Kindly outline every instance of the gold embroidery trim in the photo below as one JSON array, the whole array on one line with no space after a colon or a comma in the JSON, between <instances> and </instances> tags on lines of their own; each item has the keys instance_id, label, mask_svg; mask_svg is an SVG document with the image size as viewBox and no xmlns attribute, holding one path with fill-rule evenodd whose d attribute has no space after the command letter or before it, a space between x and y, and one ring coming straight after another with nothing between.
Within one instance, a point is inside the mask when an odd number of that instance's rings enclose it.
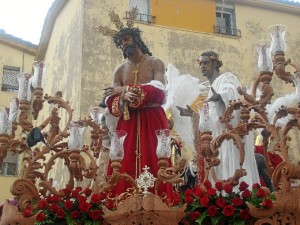
<instances>
[{"instance_id":1,"label":"gold embroidery trim","mask_svg":"<svg viewBox=\"0 0 300 225\"><path fill-rule=\"evenodd\" d=\"M137 117L137 129L136 146L136 153L135 151L136 157L136 177L135 175L136 179L141 173L141 151L140 134L140 112L138 112Z\"/></svg>"},{"instance_id":2,"label":"gold embroidery trim","mask_svg":"<svg viewBox=\"0 0 300 225\"><path fill-rule=\"evenodd\" d=\"M118 117L121 116L121 113L119 109L120 96L116 96L118 97L115 97L112 103L112 113L113 115Z\"/></svg>"}]
</instances>

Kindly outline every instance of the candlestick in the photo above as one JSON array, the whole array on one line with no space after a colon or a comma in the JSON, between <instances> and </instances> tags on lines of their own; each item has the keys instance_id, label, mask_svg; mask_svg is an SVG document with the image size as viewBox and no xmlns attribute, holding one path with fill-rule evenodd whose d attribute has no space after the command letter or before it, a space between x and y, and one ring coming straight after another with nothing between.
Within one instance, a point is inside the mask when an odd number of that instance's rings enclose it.
<instances>
[{"instance_id":1,"label":"candlestick","mask_svg":"<svg viewBox=\"0 0 300 225\"><path fill-rule=\"evenodd\" d=\"M273 69L272 59L271 54L271 41L262 39L257 42L256 43L256 49L258 53L258 65L257 67L259 72L266 71L270 71L270 73Z\"/></svg>"},{"instance_id":2,"label":"candlestick","mask_svg":"<svg viewBox=\"0 0 300 225\"><path fill-rule=\"evenodd\" d=\"M19 86L18 97L20 101L23 100L31 101L30 100L31 98L30 83L29 81L32 74L26 73L19 73L17 76L19 82Z\"/></svg>"},{"instance_id":3,"label":"candlestick","mask_svg":"<svg viewBox=\"0 0 300 225\"><path fill-rule=\"evenodd\" d=\"M284 25L278 24L276 24L269 27L268 30L271 36L272 40L271 44L272 54L275 54L276 52L283 51L283 52L286 51L286 43L284 39L286 30L288 28Z\"/></svg>"}]
</instances>

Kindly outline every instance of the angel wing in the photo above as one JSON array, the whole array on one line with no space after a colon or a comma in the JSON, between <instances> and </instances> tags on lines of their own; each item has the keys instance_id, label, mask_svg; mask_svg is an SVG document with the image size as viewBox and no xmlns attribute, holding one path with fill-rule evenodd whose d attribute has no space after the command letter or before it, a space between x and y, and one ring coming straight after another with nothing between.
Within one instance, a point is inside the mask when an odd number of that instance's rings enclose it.
<instances>
[{"instance_id":1,"label":"angel wing","mask_svg":"<svg viewBox=\"0 0 300 225\"><path fill-rule=\"evenodd\" d=\"M192 121L190 117L180 116L179 111L175 106L180 106L186 108L187 105L191 105L196 98L201 94L202 94L206 91L206 87L199 83L199 79L192 76L188 74L181 75L178 69L171 64L167 65L166 79L167 77L167 98L166 102L163 106L166 112L169 108L172 112L174 121L174 128L179 136L182 140L190 149L194 150L194 136L192 126Z\"/></svg>"},{"instance_id":2,"label":"angel wing","mask_svg":"<svg viewBox=\"0 0 300 225\"><path fill-rule=\"evenodd\" d=\"M267 110L270 123L272 123L274 119L276 112L282 107L280 106L293 107L297 107L297 106L300 101L300 79L299 74L294 74L294 76L292 78L295 85L295 90L293 93L277 98L270 106ZM287 123L292 117L293 116L289 115L288 116L278 119L276 123L276 126L279 126L284 127Z\"/></svg>"}]
</instances>

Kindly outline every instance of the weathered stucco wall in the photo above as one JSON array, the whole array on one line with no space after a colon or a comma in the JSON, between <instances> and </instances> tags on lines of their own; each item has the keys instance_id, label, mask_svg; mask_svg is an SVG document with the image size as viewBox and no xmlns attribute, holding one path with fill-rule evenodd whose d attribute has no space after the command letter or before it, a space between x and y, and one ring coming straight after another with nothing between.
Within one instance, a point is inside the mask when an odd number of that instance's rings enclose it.
<instances>
[{"instance_id":1,"label":"weathered stucco wall","mask_svg":"<svg viewBox=\"0 0 300 225\"><path fill-rule=\"evenodd\" d=\"M46 68L46 74L43 81L45 87L44 92L50 95L54 95L56 91L63 91L63 98L69 101L74 111L74 118L78 120L80 112L81 86L82 58L82 34L83 30L82 25L82 16L83 14L82 1L78 0L72 0L67 3L57 18L52 32L48 48L45 56Z\"/></svg>"},{"instance_id":2,"label":"weathered stucco wall","mask_svg":"<svg viewBox=\"0 0 300 225\"><path fill-rule=\"evenodd\" d=\"M57 91L62 91L63 95L63 99L69 101L72 109L74 109L73 116L73 120L78 120L80 116L81 105L81 88L82 66L82 34L83 30L82 25L83 6L82 8L83 1L79 0L72 0L67 2L67 3L56 19L52 32L48 48L45 57L46 69L43 81L44 94L48 94L54 96ZM69 179L67 170L62 161L58 161L56 165L51 172L52 176L55 177L55 182L57 182L57 188L62 188ZM39 118L40 122L48 117L50 112L51 106L47 107L45 103L44 109L41 112ZM67 120L66 113L62 108L58 111L62 113L60 122L61 130L65 128ZM49 128L45 128L46 131Z\"/></svg>"}]
</instances>

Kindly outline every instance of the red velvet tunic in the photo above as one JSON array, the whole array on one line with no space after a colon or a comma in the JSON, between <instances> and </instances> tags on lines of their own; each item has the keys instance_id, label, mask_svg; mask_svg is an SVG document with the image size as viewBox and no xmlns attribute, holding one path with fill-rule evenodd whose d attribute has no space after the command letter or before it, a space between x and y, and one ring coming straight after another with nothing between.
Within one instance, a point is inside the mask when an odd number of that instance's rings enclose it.
<instances>
[{"instance_id":1,"label":"red velvet tunic","mask_svg":"<svg viewBox=\"0 0 300 225\"><path fill-rule=\"evenodd\" d=\"M120 117L116 130L123 130L128 133L124 142L124 157L122 164L121 172L125 172L130 175L135 179L143 172L142 168L146 166L150 167L149 172L155 177L157 177L158 167L157 165L158 159L156 155L157 139L155 132L158 129L163 129L168 128L166 116L161 104L162 104L165 96L163 91L151 85L131 85L128 90L135 90L139 97L139 102L135 104L129 103L128 108L130 117L129 121L124 119L123 109L120 108L121 102L120 100L121 96L119 95L111 97L106 102L111 114L117 117ZM116 188L113 190L113 194L117 195L125 191L128 187L132 187L132 185L124 181L120 181ZM170 196L172 188L170 185L162 185L162 182L159 189L159 194L165 193ZM108 175L112 174L112 170L109 166L108 171ZM136 156L140 153L140 158ZM149 191L154 192L151 188Z\"/></svg>"}]
</instances>

